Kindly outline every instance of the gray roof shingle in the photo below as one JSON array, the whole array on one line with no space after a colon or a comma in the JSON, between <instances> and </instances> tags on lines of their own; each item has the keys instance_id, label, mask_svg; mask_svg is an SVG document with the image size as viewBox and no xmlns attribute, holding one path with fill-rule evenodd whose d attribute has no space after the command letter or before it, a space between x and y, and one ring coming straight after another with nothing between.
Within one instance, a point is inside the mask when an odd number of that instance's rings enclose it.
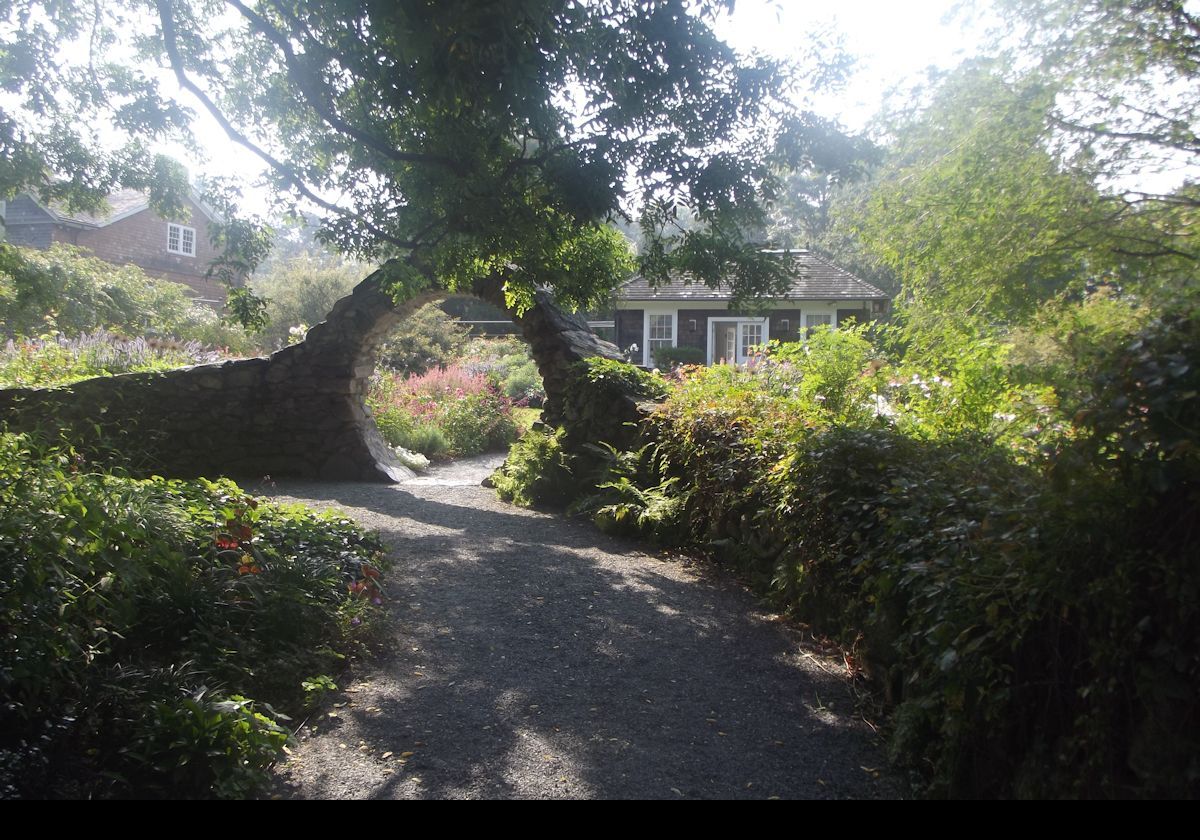
<instances>
[{"instance_id":1,"label":"gray roof shingle","mask_svg":"<svg viewBox=\"0 0 1200 840\"><path fill-rule=\"evenodd\" d=\"M55 220L63 223L96 227L103 227L149 208L150 204L148 196L143 192L132 189L120 189L106 196L107 208L94 213L83 211L68 211L65 205L55 202L47 208ZM216 220L219 216L193 190L190 195L191 200L211 219Z\"/></svg>"},{"instance_id":2,"label":"gray roof shingle","mask_svg":"<svg viewBox=\"0 0 1200 840\"><path fill-rule=\"evenodd\" d=\"M783 300L886 300L890 297L883 291L806 249L792 252L796 268L794 278ZM715 290L699 282L691 282L685 277L673 277L670 283L652 288L647 279L638 275L622 286L618 294L619 300L630 301L729 301L732 296L729 289L719 286Z\"/></svg>"},{"instance_id":3,"label":"gray roof shingle","mask_svg":"<svg viewBox=\"0 0 1200 840\"><path fill-rule=\"evenodd\" d=\"M144 193L130 189L123 189L110 194L106 198L108 209L92 213L84 211L68 211L64 205L53 203L48 208L58 221L101 227L145 209L149 206L149 199Z\"/></svg>"}]
</instances>

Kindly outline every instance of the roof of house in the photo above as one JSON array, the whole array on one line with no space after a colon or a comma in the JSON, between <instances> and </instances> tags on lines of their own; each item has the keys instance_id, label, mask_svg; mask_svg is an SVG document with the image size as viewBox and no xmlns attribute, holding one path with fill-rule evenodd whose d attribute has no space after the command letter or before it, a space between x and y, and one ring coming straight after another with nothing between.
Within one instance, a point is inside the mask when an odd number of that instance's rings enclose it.
<instances>
[{"instance_id":1,"label":"roof of house","mask_svg":"<svg viewBox=\"0 0 1200 840\"><path fill-rule=\"evenodd\" d=\"M95 213L84 211L68 211L64 204L53 202L47 206L35 197L30 195L38 205L48 212L55 221L70 225L81 225L91 227L103 227L147 209L150 205L149 198L145 193L132 189L120 189L106 196L107 210L103 209ZM211 219L217 219L215 212L205 204L193 190L190 196L197 207Z\"/></svg>"},{"instance_id":2,"label":"roof of house","mask_svg":"<svg viewBox=\"0 0 1200 840\"><path fill-rule=\"evenodd\" d=\"M887 300L890 296L875 286L842 269L825 259L807 250L791 252L797 268L790 287L781 300ZM729 301L732 297L730 289L720 286L714 289L684 276L674 277L665 285L652 287L647 279L638 275L623 285L618 294L619 300L648 301Z\"/></svg>"}]
</instances>

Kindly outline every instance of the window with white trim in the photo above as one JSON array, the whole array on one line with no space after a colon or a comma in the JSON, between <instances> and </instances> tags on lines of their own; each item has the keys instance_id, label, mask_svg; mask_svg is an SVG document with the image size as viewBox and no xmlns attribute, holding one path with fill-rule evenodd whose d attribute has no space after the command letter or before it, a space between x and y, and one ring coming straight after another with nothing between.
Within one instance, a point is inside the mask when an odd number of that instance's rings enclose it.
<instances>
[{"instance_id":1,"label":"window with white trim","mask_svg":"<svg viewBox=\"0 0 1200 840\"><path fill-rule=\"evenodd\" d=\"M657 348L674 346L674 321L672 314L648 314L648 345L651 357L651 361L653 364L653 355Z\"/></svg>"},{"instance_id":2,"label":"window with white trim","mask_svg":"<svg viewBox=\"0 0 1200 840\"><path fill-rule=\"evenodd\" d=\"M168 223L168 231L167 248L168 252L194 257L196 253L196 233L194 228L184 226L174 223Z\"/></svg>"},{"instance_id":3,"label":"window with white trim","mask_svg":"<svg viewBox=\"0 0 1200 840\"><path fill-rule=\"evenodd\" d=\"M739 359L748 359L755 349L764 343L763 338L763 325L760 323L746 323L741 325L741 344L740 348Z\"/></svg>"},{"instance_id":4,"label":"window with white trim","mask_svg":"<svg viewBox=\"0 0 1200 840\"><path fill-rule=\"evenodd\" d=\"M833 326L833 313L829 312L816 312L814 313L808 313L804 315L804 325L806 330L806 334L811 334L812 330L817 327L822 325Z\"/></svg>"}]
</instances>

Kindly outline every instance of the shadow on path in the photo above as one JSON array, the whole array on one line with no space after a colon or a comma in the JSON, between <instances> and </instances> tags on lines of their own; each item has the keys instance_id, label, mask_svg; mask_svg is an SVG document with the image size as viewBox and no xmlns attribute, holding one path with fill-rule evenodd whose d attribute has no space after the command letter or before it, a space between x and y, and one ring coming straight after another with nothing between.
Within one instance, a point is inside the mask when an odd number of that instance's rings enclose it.
<instances>
[{"instance_id":1,"label":"shadow on path","mask_svg":"<svg viewBox=\"0 0 1200 840\"><path fill-rule=\"evenodd\" d=\"M845 681L834 665L804 651L795 631L763 614L753 598L730 580L704 578L677 561L656 559L583 523L514 508L462 477L439 481L437 472L430 480L400 486L285 484L275 492L318 505L340 507L382 533L397 561L388 586L396 632L392 657L355 672L343 706L315 723L281 773L287 794L309 798L483 798L516 797L657 798L807 798L892 796L898 789L883 775L881 750L868 727L854 717Z\"/></svg>"}]
</instances>

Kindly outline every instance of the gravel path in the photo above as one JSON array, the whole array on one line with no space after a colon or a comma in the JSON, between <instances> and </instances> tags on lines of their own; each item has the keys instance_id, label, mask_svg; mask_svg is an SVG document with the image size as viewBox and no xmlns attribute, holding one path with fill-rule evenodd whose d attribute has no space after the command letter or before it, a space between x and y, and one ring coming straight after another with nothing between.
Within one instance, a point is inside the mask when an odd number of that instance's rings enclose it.
<instances>
[{"instance_id":1,"label":"gravel path","mask_svg":"<svg viewBox=\"0 0 1200 840\"><path fill-rule=\"evenodd\" d=\"M398 561L389 583L395 639L392 655L349 674L331 712L309 721L279 776L281 795L300 798L827 798L895 796L898 788L883 771L882 749L867 725L855 717L841 665L804 646L797 631L763 611L755 599L733 581L682 561L653 557L629 542L607 537L588 524L508 506L478 483L501 459L495 456L456 463L399 486L281 482L273 494L319 506L336 506L382 534Z\"/></svg>"}]
</instances>

